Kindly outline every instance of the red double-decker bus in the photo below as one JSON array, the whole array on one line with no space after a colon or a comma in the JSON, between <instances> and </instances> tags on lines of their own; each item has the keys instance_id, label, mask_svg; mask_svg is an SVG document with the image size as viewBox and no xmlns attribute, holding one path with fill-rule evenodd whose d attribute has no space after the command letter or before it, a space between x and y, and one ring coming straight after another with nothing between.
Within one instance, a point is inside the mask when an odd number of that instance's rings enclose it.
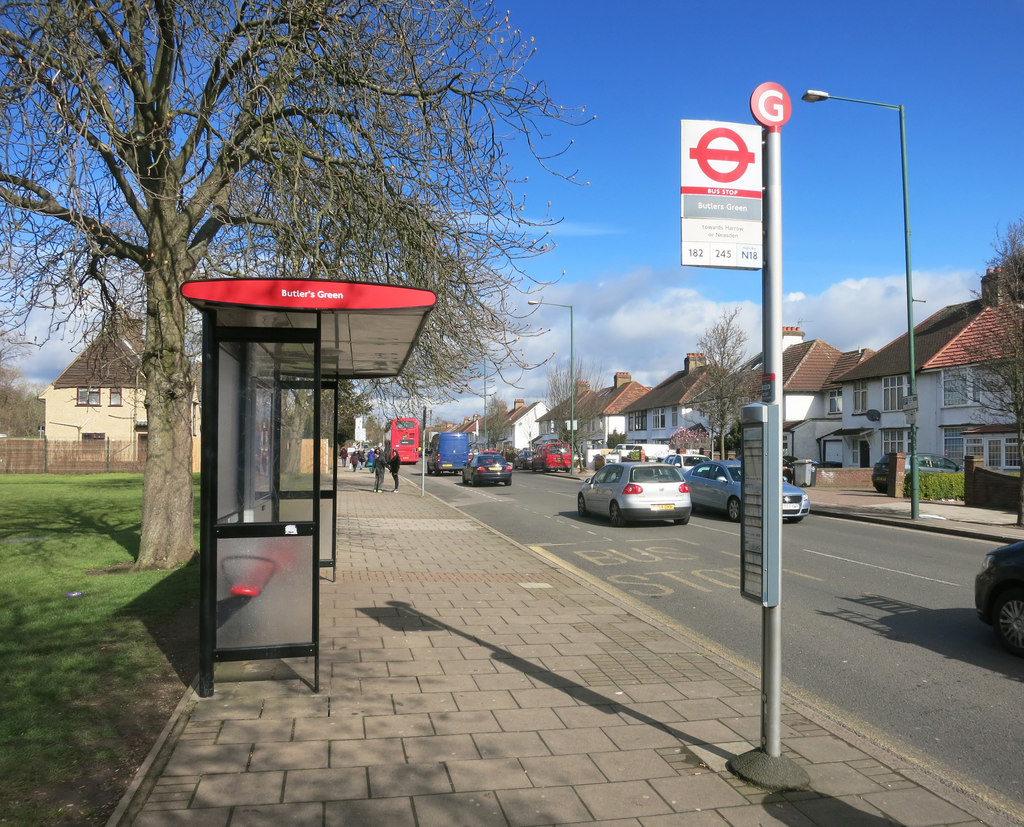
<instances>
[{"instance_id":1,"label":"red double-decker bus","mask_svg":"<svg viewBox=\"0 0 1024 827\"><path fill-rule=\"evenodd\" d=\"M389 456L392 449L397 450L402 463L406 464L415 463L419 460L420 448L420 425L418 419L410 418L398 418L391 420L389 428Z\"/></svg>"}]
</instances>

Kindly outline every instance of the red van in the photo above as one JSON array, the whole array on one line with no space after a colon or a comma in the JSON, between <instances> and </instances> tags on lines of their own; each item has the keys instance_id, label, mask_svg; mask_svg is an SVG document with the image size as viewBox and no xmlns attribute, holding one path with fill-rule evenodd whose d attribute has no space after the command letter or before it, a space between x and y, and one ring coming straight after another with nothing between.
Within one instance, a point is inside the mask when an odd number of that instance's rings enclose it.
<instances>
[{"instance_id":1,"label":"red van","mask_svg":"<svg viewBox=\"0 0 1024 827\"><path fill-rule=\"evenodd\" d=\"M538 448L534 453L531 459L531 471L554 471L563 470L567 472L571 472L570 451L569 445L565 443L548 443Z\"/></svg>"}]
</instances>

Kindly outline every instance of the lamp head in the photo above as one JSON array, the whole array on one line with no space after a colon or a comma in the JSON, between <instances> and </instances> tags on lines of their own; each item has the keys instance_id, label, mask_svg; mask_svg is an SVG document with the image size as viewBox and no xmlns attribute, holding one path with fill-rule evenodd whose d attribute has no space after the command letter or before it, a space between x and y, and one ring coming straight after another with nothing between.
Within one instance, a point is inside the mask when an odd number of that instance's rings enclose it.
<instances>
[{"instance_id":1,"label":"lamp head","mask_svg":"<svg viewBox=\"0 0 1024 827\"><path fill-rule=\"evenodd\" d=\"M533 300L528 300L528 305L532 305L534 306L542 304L542 302L541 301Z\"/></svg>"},{"instance_id":2,"label":"lamp head","mask_svg":"<svg viewBox=\"0 0 1024 827\"><path fill-rule=\"evenodd\" d=\"M816 102L828 100L830 97L829 93L818 90L807 90L802 96L802 100L806 102Z\"/></svg>"}]
</instances>

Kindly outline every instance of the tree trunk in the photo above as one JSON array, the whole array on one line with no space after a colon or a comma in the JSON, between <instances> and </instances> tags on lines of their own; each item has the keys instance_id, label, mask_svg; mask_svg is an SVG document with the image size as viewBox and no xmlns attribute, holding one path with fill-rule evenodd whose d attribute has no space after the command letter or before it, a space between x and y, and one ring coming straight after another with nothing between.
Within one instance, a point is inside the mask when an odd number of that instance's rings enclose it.
<instances>
[{"instance_id":1,"label":"tree trunk","mask_svg":"<svg viewBox=\"0 0 1024 827\"><path fill-rule=\"evenodd\" d=\"M146 383L146 404L148 423L148 453L144 474L142 509L142 529L137 569L169 569L188 562L195 553L193 508L192 445L192 416L193 384L190 365L185 346L185 303L179 292L180 279L173 276L173 268L167 267L147 275L147 320L143 367Z\"/></svg>"}]
</instances>

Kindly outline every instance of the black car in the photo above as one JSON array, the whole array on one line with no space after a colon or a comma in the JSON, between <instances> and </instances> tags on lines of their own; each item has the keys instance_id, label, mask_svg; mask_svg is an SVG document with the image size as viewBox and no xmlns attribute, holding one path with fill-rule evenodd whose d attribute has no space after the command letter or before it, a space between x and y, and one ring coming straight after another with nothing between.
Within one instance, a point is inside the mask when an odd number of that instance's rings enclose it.
<instances>
[{"instance_id":1,"label":"black car","mask_svg":"<svg viewBox=\"0 0 1024 827\"><path fill-rule=\"evenodd\" d=\"M482 483L503 483L509 487L512 483L512 466L502 455L495 453L481 453L470 460L469 464L462 469L462 483L467 484L478 485Z\"/></svg>"},{"instance_id":2,"label":"black car","mask_svg":"<svg viewBox=\"0 0 1024 827\"><path fill-rule=\"evenodd\" d=\"M931 454L917 454L919 472L940 472L953 473L958 472L962 469L957 463L941 455ZM872 468L871 480L874 488L881 493L887 493L888 486L889 455L885 455ZM905 469L908 474L910 470L910 455L906 454Z\"/></svg>"},{"instance_id":3,"label":"black car","mask_svg":"<svg viewBox=\"0 0 1024 827\"><path fill-rule=\"evenodd\" d=\"M1018 542L995 550L986 555L982 569L975 579L975 602L978 615L983 622L992 625L1001 644L1013 654L1024 657L1024 542Z\"/></svg>"}]
</instances>

